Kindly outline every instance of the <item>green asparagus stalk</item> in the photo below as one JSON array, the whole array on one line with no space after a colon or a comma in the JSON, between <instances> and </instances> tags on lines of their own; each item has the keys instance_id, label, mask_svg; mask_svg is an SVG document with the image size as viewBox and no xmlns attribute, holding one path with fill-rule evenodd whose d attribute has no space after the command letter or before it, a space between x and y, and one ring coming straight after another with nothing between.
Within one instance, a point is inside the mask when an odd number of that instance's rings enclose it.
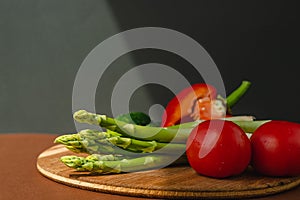
<instances>
[{"instance_id":1,"label":"green asparagus stalk","mask_svg":"<svg viewBox=\"0 0 300 200\"><path fill-rule=\"evenodd\" d=\"M156 169L164 167L174 160L172 157L168 156L157 155L145 156L136 158L126 159L114 159L113 155L110 157L115 160L104 160L101 156L93 155L86 157L73 156L63 156L60 160L66 165L71 168L73 168L79 171L84 171L88 172L105 174L114 173L128 172L143 171L152 169Z\"/></svg>"},{"instance_id":2,"label":"green asparagus stalk","mask_svg":"<svg viewBox=\"0 0 300 200\"><path fill-rule=\"evenodd\" d=\"M266 123L272 120L258 120L250 122L248 121L232 121L239 126L247 133L253 133L257 128L265 123Z\"/></svg>"},{"instance_id":3,"label":"green asparagus stalk","mask_svg":"<svg viewBox=\"0 0 300 200\"><path fill-rule=\"evenodd\" d=\"M255 118L252 116L230 116L232 117L220 118L221 120L225 120L235 122L245 122L245 126L246 125L250 126L252 123L248 123L254 121ZM172 126L166 127L169 129L189 128L193 128L196 127L200 123L204 121L205 120L194 120L196 121L188 122ZM253 129L255 128L254 126ZM244 125L243 123L242 125ZM243 129L243 126L242 127Z\"/></svg>"},{"instance_id":4,"label":"green asparagus stalk","mask_svg":"<svg viewBox=\"0 0 300 200\"><path fill-rule=\"evenodd\" d=\"M98 125L104 128L120 133L125 136L141 140L153 141L154 140L158 142L168 142L172 141L175 137L177 133L178 129L174 128L169 130L167 128L143 126L131 124L121 121L110 118L105 115L100 115L88 112L84 110L80 110L75 112L73 116L76 121L80 123L85 123L93 125ZM190 128L186 129L182 129L181 134L176 137L178 142L184 143L191 130Z\"/></svg>"},{"instance_id":5,"label":"green asparagus stalk","mask_svg":"<svg viewBox=\"0 0 300 200\"><path fill-rule=\"evenodd\" d=\"M78 153L78 152L89 153L111 153L126 154L126 151L123 151L122 149L137 153L151 153L157 150L164 148L164 153L172 154L180 152L184 152L185 148L185 144L169 143L162 143L154 141L143 141L131 138L121 137L121 134L112 131L102 132L94 130L87 129L81 131L76 134L70 134L59 136L53 142L62 144L72 151Z\"/></svg>"},{"instance_id":6,"label":"green asparagus stalk","mask_svg":"<svg viewBox=\"0 0 300 200\"><path fill-rule=\"evenodd\" d=\"M83 130L76 134L70 134L58 136L54 141L54 143L59 143L65 145L66 148L76 153L86 153L93 154L91 153L111 154L122 154L125 152L121 149L116 147L110 143L103 141L100 145L99 143L95 138L95 133L93 131L89 130ZM97 135L98 140L102 140L108 137L110 137L119 136L120 134L111 131L106 133L102 132L97 132Z\"/></svg>"},{"instance_id":7,"label":"green asparagus stalk","mask_svg":"<svg viewBox=\"0 0 300 200\"><path fill-rule=\"evenodd\" d=\"M115 131L127 137L133 138L141 140L146 140L162 142L168 142L185 143L192 129L203 121L199 120L178 125L169 127L157 127L141 126L127 123L110 118L105 115L100 115L93 113L88 112L84 110L80 110L75 112L73 116L76 121L80 123L85 123L93 125L98 125L109 130ZM250 133L254 131L260 125L264 123L269 120L264 120L253 122L253 117L243 117L245 118L237 117L230 118L224 118L225 120L229 120L234 122L239 125L243 129Z\"/></svg>"}]
</instances>

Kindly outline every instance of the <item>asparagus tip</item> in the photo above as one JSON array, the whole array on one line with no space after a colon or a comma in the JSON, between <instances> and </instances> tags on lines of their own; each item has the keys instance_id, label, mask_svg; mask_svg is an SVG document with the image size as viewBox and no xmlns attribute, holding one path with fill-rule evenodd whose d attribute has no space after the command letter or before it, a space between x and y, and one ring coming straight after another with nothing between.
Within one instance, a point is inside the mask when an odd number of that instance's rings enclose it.
<instances>
[{"instance_id":1,"label":"asparagus tip","mask_svg":"<svg viewBox=\"0 0 300 200\"><path fill-rule=\"evenodd\" d=\"M85 110L80 110L76 111L73 115L73 117L77 122L81 123L85 123L93 125L99 125L101 121L102 118L106 118L106 116L104 115L99 115L92 113L88 112Z\"/></svg>"},{"instance_id":2,"label":"asparagus tip","mask_svg":"<svg viewBox=\"0 0 300 200\"><path fill-rule=\"evenodd\" d=\"M80 110L76 111L73 115L73 117L76 121L80 121L79 122L87 118L88 112L84 110Z\"/></svg>"}]
</instances>

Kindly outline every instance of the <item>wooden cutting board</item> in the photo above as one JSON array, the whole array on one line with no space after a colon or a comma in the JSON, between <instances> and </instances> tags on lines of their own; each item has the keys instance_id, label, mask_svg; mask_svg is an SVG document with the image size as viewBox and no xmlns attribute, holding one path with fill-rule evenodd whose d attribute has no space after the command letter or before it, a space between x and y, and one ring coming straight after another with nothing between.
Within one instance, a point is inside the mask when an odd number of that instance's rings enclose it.
<instances>
[{"instance_id":1,"label":"wooden cutting board","mask_svg":"<svg viewBox=\"0 0 300 200\"><path fill-rule=\"evenodd\" d=\"M264 196L273 194L285 191L300 185L300 177L296 177L276 178L260 176L256 174L249 168L243 175L225 179L214 179L198 175L187 165L168 167L161 169L148 171L110 175L95 175L85 172L78 172L64 165L59 159L62 156L75 154L60 145L56 145L41 153L37 159L37 169L45 176L55 181L71 186L83 189L114 194L134 196L140 197L181 199L192 198L215 198L246 198Z\"/></svg>"}]
</instances>

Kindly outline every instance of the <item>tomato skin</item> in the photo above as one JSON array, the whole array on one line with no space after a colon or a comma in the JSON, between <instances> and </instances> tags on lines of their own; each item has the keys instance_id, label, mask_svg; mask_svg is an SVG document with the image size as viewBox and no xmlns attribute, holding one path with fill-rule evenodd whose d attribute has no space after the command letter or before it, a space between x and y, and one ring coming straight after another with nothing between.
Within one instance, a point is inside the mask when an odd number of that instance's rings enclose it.
<instances>
[{"instance_id":1,"label":"tomato skin","mask_svg":"<svg viewBox=\"0 0 300 200\"><path fill-rule=\"evenodd\" d=\"M250 141L244 131L238 126L232 122L228 121L213 119L215 120L208 120L201 123L193 129L187 141L186 153L190 165L198 174L216 178L223 178L240 174L248 167L251 159L251 146Z\"/></svg>"},{"instance_id":2,"label":"tomato skin","mask_svg":"<svg viewBox=\"0 0 300 200\"><path fill-rule=\"evenodd\" d=\"M275 121L273 120L262 125L255 131L251 137L252 153L252 165L255 170L260 173L264 175L273 176L296 176L300 175L300 124L284 121Z\"/></svg>"}]
</instances>

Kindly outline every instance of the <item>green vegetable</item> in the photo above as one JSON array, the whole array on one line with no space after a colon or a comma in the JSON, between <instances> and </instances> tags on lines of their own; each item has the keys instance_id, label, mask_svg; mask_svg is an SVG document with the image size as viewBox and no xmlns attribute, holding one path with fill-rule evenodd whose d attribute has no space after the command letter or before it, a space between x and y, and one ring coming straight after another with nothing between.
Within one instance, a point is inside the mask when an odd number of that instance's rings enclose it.
<instances>
[{"instance_id":1,"label":"green vegetable","mask_svg":"<svg viewBox=\"0 0 300 200\"><path fill-rule=\"evenodd\" d=\"M99 153L103 154L107 153L114 154L129 154L125 150L132 152L139 153L151 153L159 149L164 148L164 153L171 154L180 152L184 152L185 148L185 144L167 143L162 143L154 141L143 141L125 137L121 137L121 134L112 131L102 132L94 130L87 129L81 131L76 134L69 134L60 136L55 139L54 143L59 143L65 145L69 149L74 152L93 153Z\"/></svg>"},{"instance_id":2,"label":"green vegetable","mask_svg":"<svg viewBox=\"0 0 300 200\"><path fill-rule=\"evenodd\" d=\"M100 156L95 155L91 155L85 158L77 156L64 156L60 159L63 163L69 167L76 169L78 171L85 171L89 172L105 174L112 173L131 172L145 170L156 169L162 167L164 167L167 163L172 161L172 158L168 156L157 155L145 156L136 158L126 159L114 159L115 157L111 154L111 160L105 160Z\"/></svg>"},{"instance_id":3,"label":"green vegetable","mask_svg":"<svg viewBox=\"0 0 300 200\"><path fill-rule=\"evenodd\" d=\"M141 140L145 140L152 141L154 140L160 142L169 142L173 140L177 133L178 129L173 128L173 129L158 127L142 126L131 124L121 121L110 118L104 115L100 115L88 112L84 110L80 110L75 112L73 116L76 121L81 123L85 123L95 125L99 125L104 128L120 133L125 136ZM190 132L191 128L181 130L180 134L178 134L177 141L184 143L187 137Z\"/></svg>"},{"instance_id":4,"label":"green vegetable","mask_svg":"<svg viewBox=\"0 0 300 200\"><path fill-rule=\"evenodd\" d=\"M105 115L100 115L88 112L84 110L80 110L75 112L73 116L76 121L80 123L85 123L94 125L98 125L102 127L119 133L124 136L141 140L155 141L160 142L170 142L172 141L178 143L185 143L192 129L203 121L199 120L178 125L167 127L158 127L142 126L131 124L121 121L110 118ZM236 123L240 123L240 126L242 129L245 125L247 128L247 132L253 132L257 127L252 125L253 117L238 117L226 118L223 119L232 121ZM243 124L238 121L245 121ZM252 127L254 129L248 129Z\"/></svg>"},{"instance_id":5,"label":"green vegetable","mask_svg":"<svg viewBox=\"0 0 300 200\"><path fill-rule=\"evenodd\" d=\"M98 132L97 135L93 131L87 130L83 130L76 134L70 134L58 136L55 140L54 143L59 143L65 145L66 148L76 153L88 153L115 154L122 154L126 153L125 151L117 147L106 141L104 141L105 139L111 137L117 136L121 135L117 133L112 131L108 132ZM99 144L99 139L103 141ZM96 137L98 140L95 139Z\"/></svg>"},{"instance_id":6,"label":"green vegetable","mask_svg":"<svg viewBox=\"0 0 300 200\"><path fill-rule=\"evenodd\" d=\"M151 121L150 117L146 114L142 112L131 112L131 113L119 115L119 116L115 118L117 120L132 124L141 125L141 126L145 126L151 123Z\"/></svg>"},{"instance_id":7,"label":"green vegetable","mask_svg":"<svg viewBox=\"0 0 300 200\"><path fill-rule=\"evenodd\" d=\"M272 120L259 120L250 122L244 121L232 121L236 124L241 127L242 127L243 130L247 133L252 133L259 127L265 123L270 121Z\"/></svg>"},{"instance_id":8,"label":"green vegetable","mask_svg":"<svg viewBox=\"0 0 300 200\"><path fill-rule=\"evenodd\" d=\"M233 107L241 98L245 93L247 91L251 84L251 82L247 81L242 81L241 85L229 95L226 99L226 103L229 108Z\"/></svg>"}]
</instances>

